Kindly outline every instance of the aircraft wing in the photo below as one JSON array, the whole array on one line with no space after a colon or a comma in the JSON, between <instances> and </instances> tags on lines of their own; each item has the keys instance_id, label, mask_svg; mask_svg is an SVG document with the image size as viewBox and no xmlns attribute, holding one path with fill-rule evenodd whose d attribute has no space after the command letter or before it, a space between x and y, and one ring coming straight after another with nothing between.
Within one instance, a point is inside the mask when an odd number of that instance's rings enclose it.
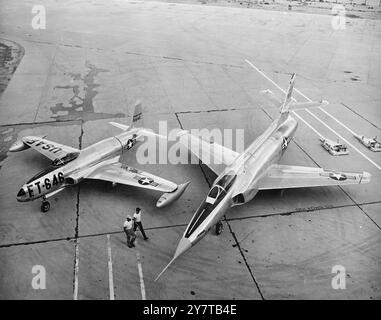
<instances>
[{"instance_id":1,"label":"aircraft wing","mask_svg":"<svg viewBox=\"0 0 381 320\"><path fill-rule=\"evenodd\" d=\"M240 154L232 150L217 143L213 142L211 143L204 140L197 136L191 134L187 131L183 130L178 133L178 135L180 138L180 142L215 173L218 175L222 172L225 167L231 165L235 158Z\"/></svg>"},{"instance_id":2,"label":"aircraft wing","mask_svg":"<svg viewBox=\"0 0 381 320\"><path fill-rule=\"evenodd\" d=\"M22 142L45 156L52 160L61 159L70 154L75 153L79 153L80 150L48 140L42 137L32 136L27 136L22 138Z\"/></svg>"},{"instance_id":3,"label":"aircraft wing","mask_svg":"<svg viewBox=\"0 0 381 320\"><path fill-rule=\"evenodd\" d=\"M337 185L344 185L366 183L370 182L371 175L367 172L352 172L328 170L316 167L288 166L290 165L274 165L269 168L266 174L262 177L258 183L259 190L278 189L324 186Z\"/></svg>"},{"instance_id":4,"label":"aircraft wing","mask_svg":"<svg viewBox=\"0 0 381 320\"><path fill-rule=\"evenodd\" d=\"M159 191L164 192L171 192L175 191L178 187L176 183L167 180L154 175L134 168L118 162L114 163L110 163L100 167L86 177L88 179L95 179L108 181L121 184Z\"/></svg>"}]
</instances>

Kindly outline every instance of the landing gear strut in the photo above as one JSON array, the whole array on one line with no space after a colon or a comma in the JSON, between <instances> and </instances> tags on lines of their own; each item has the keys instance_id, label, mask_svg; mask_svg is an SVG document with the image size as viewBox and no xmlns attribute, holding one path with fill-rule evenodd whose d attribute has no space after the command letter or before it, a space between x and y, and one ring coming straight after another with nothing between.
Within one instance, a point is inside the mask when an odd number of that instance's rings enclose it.
<instances>
[{"instance_id":1,"label":"landing gear strut","mask_svg":"<svg viewBox=\"0 0 381 320\"><path fill-rule=\"evenodd\" d=\"M223 229L223 225L222 221L221 221L217 222L217 223L215 227L215 231L217 235L220 235L222 233Z\"/></svg>"},{"instance_id":2,"label":"landing gear strut","mask_svg":"<svg viewBox=\"0 0 381 320\"><path fill-rule=\"evenodd\" d=\"M41 211L44 213L48 212L50 209L50 205L49 200L48 202L44 196L41 206Z\"/></svg>"}]
</instances>

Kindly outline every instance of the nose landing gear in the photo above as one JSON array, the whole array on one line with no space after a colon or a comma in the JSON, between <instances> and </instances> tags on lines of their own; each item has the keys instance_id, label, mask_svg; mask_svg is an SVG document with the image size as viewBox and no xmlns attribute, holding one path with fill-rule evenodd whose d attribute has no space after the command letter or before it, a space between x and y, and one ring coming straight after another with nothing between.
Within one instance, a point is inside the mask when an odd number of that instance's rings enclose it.
<instances>
[{"instance_id":1,"label":"nose landing gear","mask_svg":"<svg viewBox=\"0 0 381 320\"><path fill-rule=\"evenodd\" d=\"M216 235L220 235L222 233L223 229L223 225L222 221L218 221L215 227L215 229Z\"/></svg>"},{"instance_id":2,"label":"nose landing gear","mask_svg":"<svg viewBox=\"0 0 381 320\"><path fill-rule=\"evenodd\" d=\"M50 209L50 205L49 201L46 200L46 197L43 197L43 200L41 206L41 211L44 213L48 212Z\"/></svg>"}]
</instances>

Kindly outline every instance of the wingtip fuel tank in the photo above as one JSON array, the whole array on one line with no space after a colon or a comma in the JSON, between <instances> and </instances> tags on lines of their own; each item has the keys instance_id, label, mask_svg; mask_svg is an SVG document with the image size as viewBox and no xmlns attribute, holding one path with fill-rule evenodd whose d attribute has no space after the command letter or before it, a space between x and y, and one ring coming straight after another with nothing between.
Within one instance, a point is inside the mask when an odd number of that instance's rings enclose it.
<instances>
[{"instance_id":1,"label":"wingtip fuel tank","mask_svg":"<svg viewBox=\"0 0 381 320\"><path fill-rule=\"evenodd\" d=\"M31 148L28 145L24 144L24 142L20 140L18 140L14 142L9 149L9 152L16 152L28 149L29 148Z\"/></svg>"},{"instance_id":2,"label":"wingtip fuel tank","mask_svg":"<svg viewBox=\"0 0 381 320\"><path fill-rule=\"evenodd\" d=\"M175 191L171 192L164 193L159 199L156 204L157 208L161 208L170 204L179 198L184 192L190 183L190 181L189 181L185 183L178 186L178 187Z\"/></svg>"}]
</instances>

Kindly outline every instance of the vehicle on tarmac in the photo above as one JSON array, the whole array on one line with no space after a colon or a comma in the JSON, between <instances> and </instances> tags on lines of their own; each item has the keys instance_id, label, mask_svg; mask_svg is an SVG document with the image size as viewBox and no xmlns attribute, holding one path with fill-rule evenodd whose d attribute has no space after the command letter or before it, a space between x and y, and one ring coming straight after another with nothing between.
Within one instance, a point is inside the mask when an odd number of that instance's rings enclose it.
<instances>
[{"instance_id":1,"label":"vehicle on tarmac","mask_svg":"<svg viewBox=\"0 0 381 320\"><path fill-rule=\"evenodd\" d=\"M339 142L340 141L335 142L332 140L322 137L319 139L321 142L321 146L328 151L331 155L336 156L344 155L348 155L349 153L348 149L346 145Z\"/></svg>"},{"instance_id":2,"label":"vehicle on tarmac","mask_svg":"<svg viewBox=\"0 0 381 320\"><path fill-rule=\"evenodd\" d=\"M139 141L147 136L160 136L147 129L142 128L143 117L140 103L135 106L133 117L130 126L112 122L111 124L123 130L121 134L100 141L81 150L50 141L43 136L26 136L16 141L10 148L9 152L16 152L30 148L35 150L52 160L51 166L31 178L22 186L17 195L17 201L24 202L42 198L41 211L46 212L50 210L50 204L47 199L58 193L67 187L75 185L85 179L94 179L108 181L114 184L122 184L164 192L157 202L156 207L162 207L171 203L180 197L188 186L190 182L181 185L129 166L119 162L121 156L130 149Z\"/></svg>"},{"instance_id":3,"label":"vehicle on tarmac","mask_svg":"<svg viewBox=\"0 0 381 320\"><path fill-rule=\"evenodd\" d=\"M174 261L202 239L212 227L217 226L216 232L221 233L221 222L227 210L231 207L245 204L253 199L260 190L327 186L370 183L371 175L367 172L350 172L324 169L317 167L309 167L278 164L294 135L299 124L289 111L289 107L302 108L320 106L325 101L312 101L305 103L297 103L292 100L292 92L296 74L292 74L287 94L280 108L280 114L260 136L250 144L248 148L240 154L220 144L208 142L188 131L182 130L178 133L182 144L214 172L217 177L204 200L194 214L177 246L176 250L172 259L156 278L155 282ZM221 169L221 162L224 166Z\"/></svg>"},{"instance_id":4,"label":"vehicle on tarmac","mask_svg":"<svg viewBox=\"0 0 381 320\"><path fill-rule=\"evenodd\" d=\"M372 151L375 152L380 152L381 150L381 142L377 141L377 136L373 138L366 137L363 135L356 135L355 133L354 137L358 139L361 143Z\"/></svg>"}]
</instances>

